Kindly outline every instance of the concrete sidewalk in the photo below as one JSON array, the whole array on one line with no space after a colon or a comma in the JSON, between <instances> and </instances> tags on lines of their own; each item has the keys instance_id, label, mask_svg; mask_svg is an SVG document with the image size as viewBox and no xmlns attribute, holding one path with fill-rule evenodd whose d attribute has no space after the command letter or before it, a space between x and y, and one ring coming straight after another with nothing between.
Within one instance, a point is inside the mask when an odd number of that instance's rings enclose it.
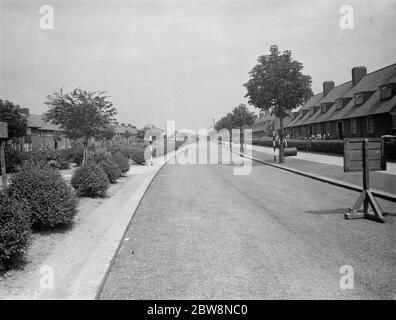
<instances>
[{"instance_id":1,"label":"concrete sidewalk","mask_svg":"<svg viewBox=\"0 0 396 320\"><path fill-rule=\"evenodd\" d=\"M333 155L314 153L306 152L302 151L298 151L297 156L294 156L293 159L303 160L308 161L331 165L339 166L343 167L343 156L339 155ZM255 151L261 152L269 154L273 157L274 151L273 153L273 148L269 147L252 145L247 145L247 147ZM396 163L387 161L387 171L378 171L378 173L396 175ZM276 148L276 154L277 158L279 152Z\"/></svg>"},{"instance_id":2,"label":"concrete sidewalk","mask_svg":"<svg viewBox=\"0 0 396 320\"><path fill-rule=\"evenodd\" d=\"M285 163L281 164L281 166L299 170L308 173L322 176L362 187L362 172L343 172L343 166L338 163L342 158L324 155L305 153L298 151L299 159L298 156L285 158ZM394 169L393 162L389 167L389 162L388 164L389 171L384 173L380 171L370 172L370 184L371 188L379 190L394 195L396 194L396 176L392 173ZM274 163L273 158L273 149L265 147L248 145L249 153L255 158L272 163ZM235 152L239 152L239 145L233 143L233 149ZM319 159L322 161L315 161L303 160L304 157L317 160Z\"/></svg>"}]
</instances>

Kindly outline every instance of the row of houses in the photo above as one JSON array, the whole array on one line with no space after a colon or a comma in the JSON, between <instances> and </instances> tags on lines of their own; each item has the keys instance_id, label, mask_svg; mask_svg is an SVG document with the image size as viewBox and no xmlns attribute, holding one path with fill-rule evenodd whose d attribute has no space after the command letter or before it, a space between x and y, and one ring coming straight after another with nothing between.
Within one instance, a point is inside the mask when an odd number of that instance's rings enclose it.
<instances>
[{"instance_id":1,"label":"row of houses","mask_svg":"<svg viewBox=\"0 0 396 320\"><path fill-rule=\"evenodd\" d=\"M389 134L396 135L396 63L367 74L367 67L354 67L351 72L352 76L350 81L336 86L334 81L324 81L323 86L323 91L314 95L297 111L288 112L284 120L285 134L293 138L302 138L315 137L329 139L340 139L354 137L376 137ZM259 115L252 128L254 138L272 135L272 127L279 129L279 120L269 111Z\"/></svg>"},{"instance_id":2,"label":"row of houses","mask_svg":"<svg viewBox=\"0 0 396 320\"><path fill-rule=\"evenodd\" d=\"M73 146L82 146L82 142L78 141L72 141L66 137L65 132L58 126L45 121L43 115L30 114L29 108L21 108L21 113L27 118L27 131L25 136L21 138L18 142L14 142L14 147L20 150L28 151L51 150L57 150L70 148ZM114 122L113 125L115 132L114 140L125 140L128 142L132 142L136 141L137 129L136 127L130 124Z\"/></svg>"}]
</instances>

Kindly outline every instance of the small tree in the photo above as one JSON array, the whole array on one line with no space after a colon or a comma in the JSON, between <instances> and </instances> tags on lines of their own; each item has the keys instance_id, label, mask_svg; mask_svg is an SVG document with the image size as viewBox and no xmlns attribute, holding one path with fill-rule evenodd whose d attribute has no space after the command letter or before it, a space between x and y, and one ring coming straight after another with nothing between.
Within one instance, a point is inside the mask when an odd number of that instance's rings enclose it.
<instances>
[{"instance_id":1,"label":"small tree","mask_svg":"<svg viewBox=\"0 0 396 320\"><path fill-rule=\"evenodd\" d=\"M111 122L116 114L116 110L105 94L107 92L92 92L83 90L79 88L69 93L64 94L62 89L52 95L48 95L46 103L50 108L46 114L46 120L58 125L67 132L68 136L75 139L82 138L84 142L84 149L83 164L86 160L87 148L90 138L95 137L99 137L110 130Z\"/></svg>"},{"instance_id":2,"label":"small tree","mask_svg":"<svg viewBox=\"0 0 396 320\"><path fill-rule=\"evenodd\" d=\"M25 116L21 112L20 106L13 103L7 100L4 101L0 99L0 122L6 122L8 125L8 131L9 139L22 137L26 134L27 124L27 120Z\"/></svg>"},{"instance_id":3,"label":"small tree","mask_svg":"<svg viewBox=\"0 0 396 320\"><path fill-rule=\"evenodd\" d=\"M228 113L227 115L223 117L218 121L216 123L214 127L218 132L223 129L225 129L229 131L229 144L231 151L232 149L232 127L233 129L232 113Z\"/></svg>"},{"instance_id":4,"label":"small tree","mask_svg":"<svg viewBox=\"0 0 396 320\"><path fill-rule=\"evenodd\" d=\"M312 96L311 83L311 76L302 74L303 64L297 61L292 59L290 50L280 53L276 45L271 45L269 55L263 55L258 58L258 63L250 72L250 78L248 82L244 84L247 90L245 97L249 98L248 103L261 110L267 110L271 109L280 120L280 137L279 162L283 163L283 137L284 133L283 124L283 120L287 110L291 110L303 104Z\"/></svg>"},{"instance_id":5,"label":"small tree","mask_svg":"<svg viewBox=\"0 0 396 320\"><path fill-rule=\"evenodd\" d=\"M243 153L244 151L244 145L243 147L244 142L243 127L246 126L251 126L254 122L256 118L255 114L254 113L249 111L245 104L241 104L233 110L231 120L232 118L232 127L236 127L240 129L240 152Z\"/></svg>"}]
</instances>

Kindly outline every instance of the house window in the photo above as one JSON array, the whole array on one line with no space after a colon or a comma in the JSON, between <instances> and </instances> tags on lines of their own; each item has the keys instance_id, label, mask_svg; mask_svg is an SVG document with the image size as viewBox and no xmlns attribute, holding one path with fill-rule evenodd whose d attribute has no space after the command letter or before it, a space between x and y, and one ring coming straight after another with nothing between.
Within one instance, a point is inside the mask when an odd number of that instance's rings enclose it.
<instances>
[{"instance_id":1,"label":"house window","mask_svg":"<svg viewBox=\"0 0 396 320\"><path fill-rule=\"evenodd\" d=\"M391 85L388 85L380 87L380 99L383 100L388 99L392 97L392 87Z\"/></svg>"},{"instance_id":2,"label":"house window","mask_svg":"<svg viewBox=\"0 0 396 320\"><path fill-rule=\"evenodd\" d=\"M331 133L331 129L330 122L326 122L326 132L329 136Z\"/></svg>"},{"instance_id":3,"label":"house window","mask_svg":"<svg viewBox=\"0 0 396 320\"><path fill-rule=\"evenodd\" d=\"M321 113L326 113L327 110L327 106L326 105L322 105L321 108Z\"/></svg>"},{"instance_id":4,"label":"house window","mask_svg":"<svg viewBox=\"0 0 396 320\"><path fill-rule=\"evenodd\" d=\"M359 105L363 104L364 100L364 98L363 93L359 93L355 94L355 105Z\"/></svg>"},{"instance_id":5,"label":"house window","mask_svg":"<svg viewBox=\"0 0 396 320\"><path fill-rule=\"evenodd\" d=\"M351 119L350 122L350 128L351 134L356 134L357 129L356 128L356 119Z\"/></svg>"},{"instance_id":6,"label":"house window","mask_svg":"<svg viewBox=\"0 0 396 320\"><path fill-rule=\"evenodd\" d=\"M336 108L334 109L338 110L341 110L343 107L343 101L341 100L337 100L336 103Z\"/></svg>"},{"instance_id":7,"label":"house window","mask_svg":"<svg viewBox=\"0 0 396 320\"><path fill-rule=\"evenodd\" d=\"M369 117L367 119L367 132L370 133L374 133L374 123L373 118Z\"/></svg>"},{"instance_id":8,"label":"house window","mask_svg":"<svg viewBox=\"0 0 396 320\"><path fill-rule=\"evenodd\" d=\"M311 107L309 109L309 114L311 117L314 113L314 109L315 108Z\"/></svg>"}]
</instances>

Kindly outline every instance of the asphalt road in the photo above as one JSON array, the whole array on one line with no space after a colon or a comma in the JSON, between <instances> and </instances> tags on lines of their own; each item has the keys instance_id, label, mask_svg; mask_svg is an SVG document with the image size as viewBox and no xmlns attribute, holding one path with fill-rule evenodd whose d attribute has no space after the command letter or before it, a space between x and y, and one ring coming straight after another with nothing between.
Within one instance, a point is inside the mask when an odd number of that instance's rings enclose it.
<instances>
[{"instance_id":1,"label":"asphalt road","mask_svg":"<svg viewBox=\"0 0 396 320\"><path fill-rule=\"evenodd\" d=\"M396 299L396 245L395 203L380 202L384 209L392 214L387 216L385 224L364 220L344 220L343 213L356 201L357 193L260 164L254 164L251 174L246 176L233 176L232 165L166 165L159 173L146 194L133 220L103 288L100 299ZM344 265L352 266L354 273L354 289L340 289L340 268Z\"/></svg>"}]
</instances>

